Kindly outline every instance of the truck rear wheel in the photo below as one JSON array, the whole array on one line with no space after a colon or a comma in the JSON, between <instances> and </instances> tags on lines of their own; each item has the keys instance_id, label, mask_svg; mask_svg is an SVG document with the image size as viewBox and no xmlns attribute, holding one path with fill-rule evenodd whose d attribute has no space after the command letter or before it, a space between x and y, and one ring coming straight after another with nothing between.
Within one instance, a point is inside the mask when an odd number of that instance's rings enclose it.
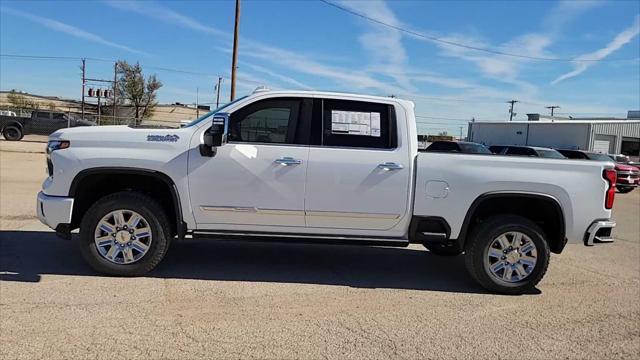
<instances>
[{"instance_id":1,"label":"truck rear wheel","mask_svg":"<svg viewBox=\"0 0 640 360\"><path fill-rule=\"evenodd\" d=\"M115 193L102 198L89 208L82 219L80 227L80 247L82 255L92 268L99 272L110 275L127 276L139 276L151 271L162 260L168 249L171 238L171 231L168 220L161 206L152 198L136 192L128 191Z\"/></svg>"},{"instance_id":2,"label":"truck rear wheel","mask_svg":"<svg viewBox=\"0 0 640 360\"><path fill-rule=\"evenodd\" d=\"M22 139L24 135L21 128L15 125L8 125L2 130L2 134L7 141L18 141Z\"/></svg>"},{"instance_id":3,"label":"truck rear wheel","mask_svg":"<svg viewBox=\"0 0 640 360\"><path fill-rule=\"evenodd\" d=\"M492 217L480 224L473 232L467 244L465 254L465 264L471 276L483 287L493 292L516 295L530 292L544 276L548 267L550 255L550 251L542 230L538 225L523 217L506 215Z\"/></svg>"}]
</instances>

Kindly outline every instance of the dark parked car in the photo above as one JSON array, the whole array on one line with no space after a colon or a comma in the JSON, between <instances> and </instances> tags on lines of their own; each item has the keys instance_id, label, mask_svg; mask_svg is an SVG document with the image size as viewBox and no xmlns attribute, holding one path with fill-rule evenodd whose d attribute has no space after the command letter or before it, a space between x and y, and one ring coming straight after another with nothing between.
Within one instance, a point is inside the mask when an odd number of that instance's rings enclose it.
<instances>
[{"instance_id":1,"label":"dark parked car","mask_svg":"<svg viewBox=\"0 0 640 360\"><path fill-rule=\"evenodd\" d=\"M541 147L527 146L505 145L494 145L489 147L490 151L495 154L501 155L524 156L547 158L563 159L566 157L554 149Z\"/></svg>"},{"instance_id":2,"label":"dark parked car","mask_svg":"<svg viewBox=\"0 0 640 360\"><path fill-rule=\"evenodd\" d=\"M82 119L74 115L61 112L49 111L33 111L30 117L0 116L0 131L6 140L13 141L17 141L22 139L24 135L29 134L49 135L57 130L68 127L87 126L93 126L97 123Z\"/></svg>"},{"instance_id":3,"label":"dark parked car","mask_svg":"<svg viewBox=\"0 0 640 360\"><path fill-rule=\"evenodd\" d=\"M631 191L635 188L640 185L640 168L622 163L616 162L615 167L617 173L616 186L617 190L622 193L627 193ZM580 150L575 150L559 149L558 151L568 158L571 159L580 159L600 161L615 161L616 159L609 155L598 153L588 152Z\"/></svg>"},{"instance_id":4,"label":"dark parked car","mask_svg":"<svg viewBox=\"0 0 640 360\"><path fill-rule=\"evenodd\" d=\"M474 154L492 154L490 150L482 144L470 142L452 141L435 141L428 146L424 151L427 152L440 152Z\"/></svg>"}]
</instances>

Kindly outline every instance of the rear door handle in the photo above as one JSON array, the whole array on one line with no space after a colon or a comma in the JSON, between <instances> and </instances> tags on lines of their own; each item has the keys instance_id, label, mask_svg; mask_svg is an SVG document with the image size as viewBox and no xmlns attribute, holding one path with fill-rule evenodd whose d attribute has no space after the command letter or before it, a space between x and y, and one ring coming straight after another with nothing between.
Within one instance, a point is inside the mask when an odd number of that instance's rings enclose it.
<instances>
[{"instance_id":1,"label":"rear door handle","mask_svg":"<svg viewBox=\"0 0 640 360\"><path fill-rule=\"evenodd\" d=\"M394 162L386 162L378 165L378 168L380 168L386 171L397 170L403 169L405 167L401 164L398 164Z\"/></svg>"},{"instance_id":2,"label":"rear door handle","mask_svg":"<svg viewBox=\"0 0 640 360\"><path fill-rule=\"evenodd\" d=\"M275 160L274 163L284 166L287 166L298 165L302 163L302 160L291 158L293 157L283 157Z\"/></svg>"}]
</instances>

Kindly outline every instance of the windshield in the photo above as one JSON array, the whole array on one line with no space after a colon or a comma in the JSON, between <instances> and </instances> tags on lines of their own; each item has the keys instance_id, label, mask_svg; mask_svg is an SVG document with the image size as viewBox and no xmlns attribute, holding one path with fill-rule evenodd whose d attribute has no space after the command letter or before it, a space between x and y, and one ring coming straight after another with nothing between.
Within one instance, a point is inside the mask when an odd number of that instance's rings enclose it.
<instances>
[{"instance_id":1,"label":"windshield","mask_svg":"<svg viewBox=\"0 0 640 360\"><path fill-rule=\"evenodd\" d=\"M464 153L479 154L492 154L492 152L482 144L467 144L461 143L459 144Z\"/></svg>"},{"instance_id":2,"label":"windshield","mask_svg":"<svg viewBox=\"0 0 640 360\"><path fill-rule=\"evenodd\" d=\"M207 113L204 115L196 119L185 125L183 126L185 127L189 127L197 124L208 118L212 115L230 106L247 97L248 96L245 96L238 98L233 101L223 105L216 109Z\"/></svg>"},{"instance_id":3,"label":"windshield","mask_svg":"<svg viewBox=\"0 0 640 360\"><path fill-rule=\"evenodd\" d=\"M553 150L536 150L537 153L539 157L546 158L564 159L567 158L557 151Z\"/></svg>"},{"instance_id":4,"label":"windshield","mask_svg":"<svg viewBox=\"0 0 640 360\"><path fill-rule=\"evenodd\" d=\"M612 161L612 159L608 156L604 154L596 153L588 153L587 156L590 160L605 161Z\"/></svg>"}]
</instances>

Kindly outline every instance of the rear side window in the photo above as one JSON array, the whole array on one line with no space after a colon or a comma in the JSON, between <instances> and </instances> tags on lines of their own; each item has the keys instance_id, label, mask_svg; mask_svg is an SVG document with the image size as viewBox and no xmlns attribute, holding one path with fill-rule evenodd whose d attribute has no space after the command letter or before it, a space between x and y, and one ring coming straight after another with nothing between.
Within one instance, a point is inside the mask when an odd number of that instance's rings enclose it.
<instances>
[{"instance_id":1,"label":"rear side window","mask_svg":"<svg viewBox=\"0 0 640 360\"><path fill-rule=\"evenodd\" d=\"M320 105L321 110L313 113L321 113L322 130L321 145L342 147L359 148L392 149L397 147L397 134L394 107L390 105L377 103L343 100L325 99L314 105Z\"/></svg>"},{"instance_id":2,"label":"rear side window","mask_svg":"<svg viewBox=\"0 0 640 360\"><path fill-rule=\"evenodd\" d=\"M506 154L510 155L527 156L537 156L537 155L533 149L521 147L509 147L506 152Z\"/></svg>"},{"instance_id":3,"label":"rear side window","mask_svg":"<svg viewBox=\"0 0 640 360\"><path fill-rule=\"evenodd\" d=\"M489 149L492 153L497 154L501 154L502 152L505 148L504 146L497 146L493 145L495 146L490 146Z\"/></svg>"},{"instance_id":4,"label":"rear side window","mask_svg":"<svg viewBox=\"0 0 640 360\"><path fill-rule=\"evenodd\" d=\"M470 154L492 154L492 152L483 145L481 144L477 144L463 143L465 144L460 144L458 145L462 148L462 152Z\"/></svg>"}]
</instances>

